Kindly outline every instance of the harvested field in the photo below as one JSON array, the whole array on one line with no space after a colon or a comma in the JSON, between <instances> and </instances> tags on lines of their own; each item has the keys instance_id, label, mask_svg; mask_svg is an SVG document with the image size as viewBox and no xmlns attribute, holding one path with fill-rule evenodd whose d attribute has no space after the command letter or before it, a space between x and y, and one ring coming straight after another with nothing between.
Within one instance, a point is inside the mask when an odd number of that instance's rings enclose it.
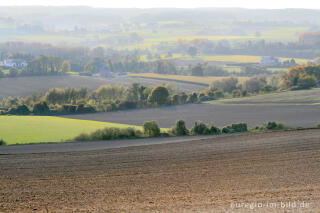
<instances>
[{"instance_id":1,"label":"harvested field","mask_svg":"<svg viewBox=\"0 0 320 213\"><path fill-rule=\"evenodd\" d=\"M196 76L173 75L166 75L151 73L140 73L136 74L132 73L133 74L129 74L129 76L134 77L139 77L149 79L158 79L174 81L179 82L184 82L188 83L188 82L196 84L210 85L211 83L215 81L220 80L231 77L229 76L225 77L209 76L202 77ZM243 82L249 78L250 77L237 77L239 81L239 82Z\"/></svg>"},{"instance_id":2,"label":"harvested field","mask_svg":"<svg viewBox=\"0 0 320 213\"><path fill-rule=\"evenodd\" d=\"M320 88L315 88L313 89L305 90L289 91L274 93L269 94L259 95L248 97L236 98L220 100L210 101L206 102L215 105L320 105Z\"/></svg>"},{"instance_id":3,"label":"harvested field","mask_svg":"<svg viewBox=\"0 0 320 213\"><path fill-rule=\"evenodd\" d=\"M311 127L320 122L320 105L308 105L304 106L294 105L267 106L263 105L254 105L250 106L242 105L222 105L200 104L189 104L185 105L181 105L157 108L142 109L111 112L90 114L74 115L69 115L64 117L70 118L111 122L138 125L142 125L144 121L153 120L157 120L160 126L160 127L167 128L173 126L178 119L182 119L185 120L188 127L191 128L195 121L200 120L207 122L207 123L214 122L215 125L222 126L236 122L247 122L250 127L263 124L268 121L277 121L294 126Z\"/></svg>"},{"instance_id":4,"label":"harvested field","mask_svg":"<svg viewBox=\"0 0 320 213\"><path fill-rule=\"evenodd\" d=\"M80 152L4 155L0 155L0 212L157 212L320 212L320 169L319 165L320 157L320 130L303 130L282 132L227 136L204 140L166 144ZM235 208L242 203L255 205ZM293 207L294 202L297 206Z\"/></svg>"},{"instance_id":5,"label":"harvested field","mask_svg":"<svg viewBox=\"0 0 320 213\"><path fill-rule=\"evenodd\" d=\"M45 92L52 88L57 88L76 87L74 88L87 87L91 91L97 89L99 86L108 84L111 85L118 85L129 86L133 83L138 83L142 84L146 86L155 86L159 84L169 83L176 86L178 90L179 89L189 93L193 91L198 91L202 90L206 88L206 86L198 85L187 83L181 83L163 80L159 79L157 80L153 79L135 78L97 78L82 76L44 76L30 77L8 78L0 78L0 98L4 97L15 96L26 96L31 94L35 92Z\"/></svg>"}]
</instances>

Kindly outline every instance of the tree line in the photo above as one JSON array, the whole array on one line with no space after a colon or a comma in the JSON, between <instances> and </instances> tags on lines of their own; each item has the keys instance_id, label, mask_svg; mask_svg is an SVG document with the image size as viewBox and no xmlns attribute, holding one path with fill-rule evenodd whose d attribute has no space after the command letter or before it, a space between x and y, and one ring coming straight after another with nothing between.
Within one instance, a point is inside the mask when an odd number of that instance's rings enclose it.
<instances>
[{"instance_id":1,"label":"tree line","mask_svg":"<svg viewBox=\"0 0 320 213\"><path fill-rule=\"evenodd\" d=\"M281 87L285 89L295 90L300 89L309 89L318 86L320 82L320 64L316 65L311 65L297 66L290 69L286 72L281 75Z\"/></svg>"},{"instance_id":2,"label":"tree line","mask_svg":"<svg viewBox=\"0 0 320 213\"><path fill-rule=\"evenodd\" d=\"M312 44L304 44L297 42L279 42L271 41L269 42L262 39L260 40L234 41L225 40L215 41L211 41L207 39L197 39L189 40L179 39L173 43L161 43L156 47L159 54L163 53L178 54L184 54L194 56L198 54L203 55L261 55L259 56L267 55L280 57L295 58L306 58L313 59L320 56L320 52L319 48L320 44L318 43Z\"/></svg>"},{"instance_id":3,"label":"tree line","mask_svg":"<svg viewBox=\"0 0 320 213\"><path fill-rule=\"evenodd\" d=\"M135 83L129 87L105 85L91 92L86 88L67 88L63 89L57 88L53 88L44 94L33 94L24 98L16 97L9 97L0 101L0 114L16 114L21 115L34 114L38 115L53 114L66 114L79 113L102 112L130 109L164 106L191 103L198 103L211 100L215 100L227 97L244 97L252 94L265 93L270 93L274 91L284 90L309 89L318 86L320 81L320 65L305 65L291 68L280 76L273 76L268 78L264 76L257 76L249 78L245 81L239 82L238 78L233 76L212 82L209 87L199 92L193 92L189 94L177 91L168 85L160 85L153 87L148 87Z\"/></svg>"},{"instance_id":4,"label":"tree line","mask_svg":"<svg viewBox=\"0 0 320 213\"><path fill-rule=\"evenodd\" d=\"M183 92L178 92L174 90L167 85L159 85L153 88L134 83L129 87L104 85L91 92L88 92L87 88L64 88L66 89L54 88L51 89L43 95L39 94L34 94L24 98L14 97L15 98L9 97L0 101L0 114L9 114L24 115L33 114L37 115L60 114L85 113L98 112L102 112L118 110L142 108L191 103L197 103L199 100L199 95L196 93L187 94Z\"/></svg>"}]
</instances>

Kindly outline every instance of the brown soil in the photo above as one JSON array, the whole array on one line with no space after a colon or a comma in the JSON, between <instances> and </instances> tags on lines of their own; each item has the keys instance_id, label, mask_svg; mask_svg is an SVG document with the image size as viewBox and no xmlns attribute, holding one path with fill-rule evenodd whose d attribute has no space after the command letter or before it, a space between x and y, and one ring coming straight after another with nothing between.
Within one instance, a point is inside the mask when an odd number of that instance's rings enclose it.
<instances>
[{"instance_id":1,"label":"brown soil","mask_svg":"<svg viewBox=\"0 0 320 213\"><path fill-rule=\"evenodd\" d=\"M177 120L181 119L185 121L188 128L191 128L196 120L201 120L207 123L213 122L216 125L220 127L234 123L241 122L245 122L251 127L259 126L268 121L274 121L281 122L289 126L312 127L320 122L320 105L304 106L267 106L259 105L255 106L235 105L224 105L198 104L186 104L180 105L163 107L128 110L122 110L118 111L88 114L69 115L63 116L68 118L99 121L120 123L138 125L143 125L144 121L156 120L161 127L165 128L169 128L173 126Z\"/></svg>"},{"instance_id":2,"label":"brown soil","mask_svg":"<svg viewBox=\"0 0 320 213\"><path fill-rule=\"evenodd\" d=\"M320 130L304 130L220 137L212 139L166 144L80 152L4 155L0 155L0 212L160 212L316 212L320 211ZM265 205L272 203L279 205L284 201L287 205L289 201L299 203L305 202L311 205L307 208L282 208L278 206L273 208L265 207L252 210L246 208L230 208L234 204L243 202L248 203L256 202Z\"/></svg>"},{"instance_id":3,"label":"brown soil","mask_svg":"<svg viewBox=\"0 0 320 213\"><path fill-rule=\"evenodd\" d=\"M11 96L26 96L36 92L37 93L43 93L47 92L50 88L60 88L73 87L78 88L83 87L87 87L89 91L94 90L103 85L121 85L127 87L134 83L139 83L146 86L152 87L161 84L171 83L169 84L174 85L176 89L186 91L184 92L190 93L193 91L200 91L206 88L206 86L195 85L190 83L182 83L174 82L163 80L155 80L140 78L98 78L82 76L35 76L33 77L27 77L5 78L0 78L1 91L0 92L0 99Z\"/></svg>"}]
</instances>

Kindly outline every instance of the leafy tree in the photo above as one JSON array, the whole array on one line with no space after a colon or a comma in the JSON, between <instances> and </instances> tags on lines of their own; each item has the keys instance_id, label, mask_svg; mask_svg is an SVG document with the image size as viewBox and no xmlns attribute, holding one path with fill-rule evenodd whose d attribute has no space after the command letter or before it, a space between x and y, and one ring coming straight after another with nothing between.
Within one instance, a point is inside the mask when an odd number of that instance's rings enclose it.
<instances>
[{"instance_id":1,"label":"leafy tree","mask_svg":"<svg viewBox=\"0 0 320 213\"><path fill-rule=\"evenodd\" d=\"M185 104L187 101L188 95L185 93L183 92L179 94L179 104Z\"/></svg>"},{"instance_id":2,"label":"leafy tree","mask_svg":"<svg viewBox=\"0 0 320 213\"><path fill-rule=\"evenodd\" d=\"M262 89L263 89L266 84L266 80L264 78L260 78L254 77L253 78L249 78L251 79L245 81L244 86L245 90L246 90L250 93L257 93Z\"/></svg>"},{"instance_id":3,"label":"leafy tree","mask_svg":"<svg viewBox=\"0 0 320 213\"><path fill-rule=\"evenodd\" d=\"M227 76L231 74L226 70L225 70L221 67L213 65L205 65L203 68L203 72L204 76Z\"/></svg>"},{"instance_id":4,"label":"leafy tree","mask_svg":"<svg viewBox=\"0 0 320 213\"><path fill-rule=\"evenodd\" d=\"M125 101L120 101L119 105L118 103L118 108L121 109L133 109L137 108L137 101L133 101L123 100Z\"/></svg>"},{"instance_id":5,"label":"leafy tree","mask_svg":"<svg viewBox=\"0 0 320 213\"><path fill-rule=\"evenodd\" d=\"M210 126L208 127L210 134L217 135L221 134L221 132L220 128L217 127L213 125L215 124L210 124Z\"/></svg>"},{"instance_id":6,"label":"leafy tree","mask_svg":"<svg viewBox=\"0 0 320 213\"><path fill-rule=\"evenodd\" d=\"M64 61L62 65L62 72L65 73L72 71L71 70L71 66L69 61Z\"/></svg>"},{"instance_id":7,"label":"leafy tree","mask_svg":"<svg viewBox=\"0 0 320 213\"><path fill-rule=\"evenodd\" d=\"M179 104L179 95L177 94L173 94L175 95L171 96L171 102L174 106L175 105Z\"/></svg>"},{"instance_id":8,"label":"leafy tree","mask_svg":"<svg viewBox=\"0 0 320 213\"><path fill-rule=\"evenodd\" d=\"M269 122L268 122L264 124L264 128L268 130L280 130L285 128L285 126L281 123L276 122L272 121L271 121Z\"/></svg>"},{"instance_id":9,"label":"leafy tree","mask_svg":"<svg viewBox=\"0 0 320 213\"><path fill-rule=\"evenodd\" d=\"M0 139L0 146L2 146L6 145L6 142L2 139Z\"/></svg>"},{"instance_id":10,"label":"leafy tree","mask_svg":"<svg viewBox=\"0 0 320 213\"><path fill-rule=\"evenodd\" d=\"M105 52L103 47L95 47L97 48L92 49L92 56L95 57L103 57L104 56L104 52Z\"/></svg>"},{"instance_id":11,"label":"leafy tree","mask_svg":"<svg viewBox=\"0 0 320 213\"><path fill-rule=\"evenodd\" d=\"M62 59L58 57L48 56L41 55L29 62L25 70L23 70L22 74L25 75L56 75L61 74Z\"/></svg>"},{"instance_id":12,"label":"leafy tree","mask_svg":"<svg viewBox=\"0 0 320 213\"><path fill-rule=\"evenodd\" d=\"M234 77L228 77L230 78L221 79L223 80L214 81L210 87L210 88L212 91L221 90L225 92L232 93L232 91L237 89L238 87L237 88L238 83L238 79Z\"/></svg>"},{"instance_id":13,"label":"leafy tree","mask_svg":"<svg viewBox=\"0 0 320 213\"><path fill-rule=\"evenodd\" d=\"M232 133L242 132L246 132L248 131L247 124L245 123L236 123L238 124L233 124L230 126L231 125L222 128L222 133L227 133L225 134Z\"/></svg>"},{"instance_id":14,"label":"leafy tree","mask_svg":"<svg viewBox=\"0 0 320 213\"><path fill-rule=\"evenodd\" d=\"M203 76L204 75L202 66L200 65L202 64L198 64L198 65L192 68L191 73L192 76Z\"/></svg>"},{"instance_id":15,"label":"leafy tree","mask_svg":"<svg viewBox=\"0 0 320 213\"><path fill-rule=\"evenodd\" d=\"M285 73L281 76L281 86L286 89L306 89L311 88L317 85L317 84L320 79L320 65L314 65L316 66L310 65L307 65L303 66L297 66L290 69Z\"/></svg>"},{"instance_id":16,"label":"leafy tree","mask_svg":"<svg viewBox=\"0 0 320 213\"><path fill-rule=\"evenodd\" d=\"M148 65L152 66L151 67L152 72L162 74L176 74L177 72L176 66L173 63L173 62L165 60L159 60L157 61ZM145 63L145 67L148 67L147 63L146 65ZM150 72L149 70L148 72Z\"/></svg>"},{"instance_id":17,"label":"leafy tree","mask_svg":"<svg viewBox=\"0 0 320 213\"><path fill-rule=\"evenodd\" d=\"M106 140L117 139L136 138L141 137L141 133L140 131L133 128L127 128L123 129L117 128L111 127L113 128L106 128L101 130L101 129L98 130L89 134L81 134L74 138L75 141L89 141Z\"/></svg>"},{"instance_id":18,"label":"leafy tree","mask_svg":"<svg viewBox=\"0 0 320 213\"><path fill-rule=\"evenodd\" d=\"M194 57L197 53L198 51L196 47L189 47L188 51L187 51L190 56Z\"/></svg>"},{"instance_id":19,"label":"leafy tree","mask_svg":"<svg viewBox=\"0 0 320 213\"><path fill-rule=\"evenodd\" d=\"M146 91L148 88L144 86L139 84L140 83L134 83L128 88L127 92L127 96L126 99L130 101L137 101L146 100L148 96L148 91Z\"/></svg>"},{"instance_id":20,"label":"leafy tree","mask_svg":"<svg viewBox=\"0 0 320 213\"><path fill-rule=\"evenodd\" d=\"M73 104L77 102L78 101L84 100L87 96L88 92L87 88L85 88L83 87L78 89L74 88L67 88L63 89L57 88L53 88L48 91L44 97L46 102L50 104Z\"/></svg>"},{"instance_id":21,"label":"leafy tree","mask_svg":"<svg viewBox=\"0 0 320 213\"><path fill-rule=\"evenodd\" d=\"M19 105L16 107L11 108L8 112L9 114L24 115L28 115L30 114L30 110L29 109L26 105L22 104L23 105Z\"/></svg>"},{"instance_id":22,"label":"leafy tree","mask_svg":"<svg viewBox=\"0 0 320 213\"><path fill-rule=\"evenodd\" d=\"M168 91L167 87L162 86L158 86L153 88L148 98L148 102L153 103L151 104L164 105L167 103L169 95L169 91Z\"/></svg>"},{"instance_id":23,"label":"leafy tree","mask_svg":"<svg viewBox=\"0 0 320 213\"><path fill-rule=\"evenodd\" d=\"M11 68L9 71L9 75L7 76L11 77L15 77L18 76L19 72L18 73L18 69L14 68Z\"/></svg>"},{"instance_id":24,"label":"leafy tree","mask_svg":"<svg viewBox=\"0 0 320 213\"><path fill-rule=\"evenodd\" d=\"M208 128L206 124L201 121L196 121L194 125L191 130L191 132L194 136L195 135L210 134L210 130Z\"/></svg>"},{"instance_id":25,"label":"leafy tree","mask_svg":"<svg viewBox=\"0 0 320 213\"><path fill-rule=\"evenodd\" d=\"M265 93L269 93L273 91L275 89L270 85L266 85L260 90Z\"/></svg>"},{"instance_id":26,"label":"leafy tree","mask_svg":"<svg viewBox=\"0 0 320 213\"><path fill-rule=\"evenodd\" d=\"M144 130L144 134L148 136L154 137L160 135L160 128L158 126L157 122L153 120L154 121L148 121L144 122L143 128Z\"/></svg>"},{"instance_id":27,"label":"leafy tree","mask_svg":"<svg viewBox=\"0 0 320 213\"><path fill-rule=\"evenodd\" d=\"M33 113L37 115L45 115L50 113L50 110L46 102L44 101L43 101L36 103L33 107Z\"/></svg>"},{"instance_id":28,"label":"leafy tree","mask_svg":"<svg viewBox=\"0 0 320 213\"><path fill-rule=\"evenodd\" d=\"M317 78L313 75L304 75L300 77L298 81L298 85L297 83L299 89L308 89L316 86L317 84Z\"/></svg>"},{"instance_id":29,"label":"leafy tree","mask_svg":"<svg viewBox=\"0 0 320 213\"><path fill-rule=\"evenodd\" d=\"M84 72L87 73L91 74L96 73L97 73L101 70L100 69L107 66L107 64L104 58L102 57L96 57L94 58L89 62L85 65L85 69Z\"/></svg>"},{"instance_id":30,"label":"leafy tree","mask_svg":"<svg viewBox=\"0 0 320 213\"><path fill-rule=\"evenodd\" d=\"M241 91L239 90L234 90L232 93L232 97L236 98L237 97L241 97Z\"/></svg>"},{"instance_id":31,"label":"leafy tree","mask_svg":"<svg viewBox=\"0 0 320 213\"><path fill-rule=\"evenodd\" d=\"M190 132L189 131L186 127L185 125L185 121L181 120L177 120L176 123L177 124L173 127L172 128L172 132L173 134L179 136L186 135Z\"/></svg>"},{"instance_id":32,"label":"leafy tree","mask_svg":"<svg viewBox=\"0 0 320 213\"><path fill-rule=\"evenodd\" d=\"M90 105L79 104L76 109L76 112L79 113L91 113L96 112L95 108Z\"/></svg>"},{"instance_id":33,"label":"leafy tree","mask_svg":"<svg viewBox=\"0 0 320 213\"><path fill-rule=\"evenodd\" d=\"M198 97L197 93L193 92L191 95L190 93L187 99L187 103L196 103L198 101Z\"/></svg>"}]
</instances>

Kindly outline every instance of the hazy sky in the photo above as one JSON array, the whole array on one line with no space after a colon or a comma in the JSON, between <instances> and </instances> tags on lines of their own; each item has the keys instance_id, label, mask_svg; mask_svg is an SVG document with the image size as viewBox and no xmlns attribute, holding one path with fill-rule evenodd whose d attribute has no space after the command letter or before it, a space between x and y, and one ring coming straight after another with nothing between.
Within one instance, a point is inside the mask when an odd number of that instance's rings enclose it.
<instances>
[{"instance_id":1,"label":"hazy sky","mask_svg":"<svg viewBox=\"0 0 320 213\"><path fill-rule=\"evenodd\" d=\"M266 8L270 9L275 8L305 8L320 9L320 1L318 0L275 0L0 0L0 5L8 5L12 6L21 5L46 5L54 6L77 5L83 5L95 7L114 8L145 8L168 7L184 8L207 7L232 7L255 8Z\"/></svg>"}]
</instances>

